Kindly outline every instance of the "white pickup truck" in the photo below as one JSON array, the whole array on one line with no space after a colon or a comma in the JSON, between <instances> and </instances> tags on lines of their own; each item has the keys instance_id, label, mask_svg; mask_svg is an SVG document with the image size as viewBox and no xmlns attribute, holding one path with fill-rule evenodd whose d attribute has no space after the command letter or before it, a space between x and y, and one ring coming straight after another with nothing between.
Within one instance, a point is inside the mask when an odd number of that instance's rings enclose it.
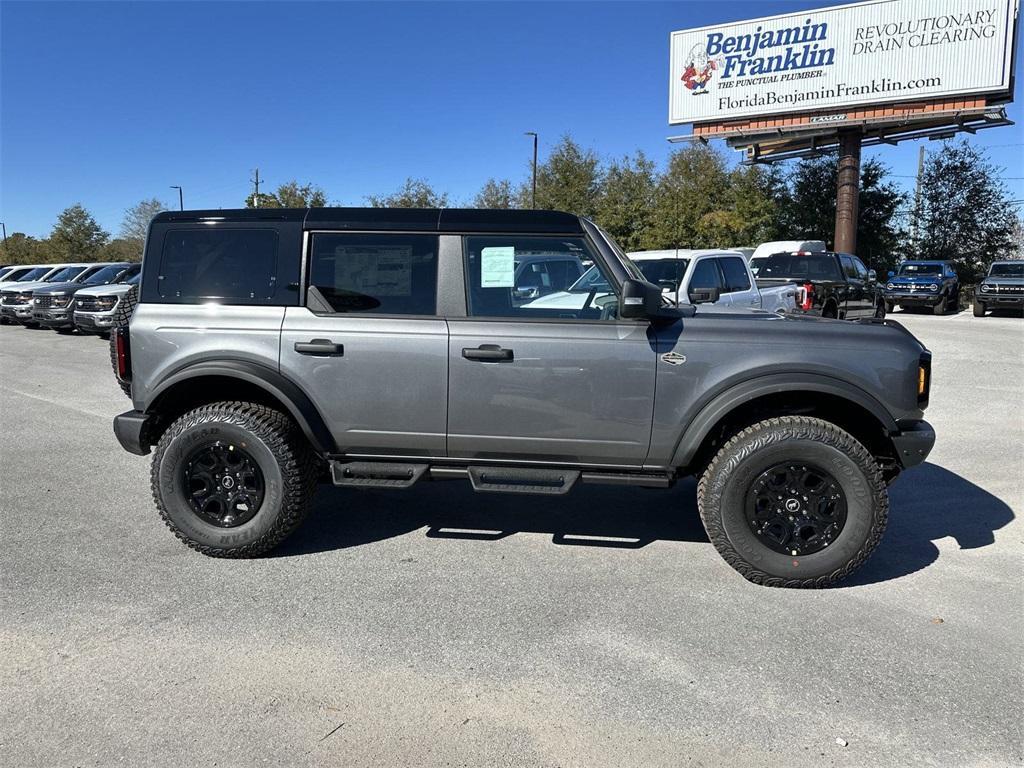
<instances>
[{"instance_id":1,"label":"white pickup truck","mask_svg":"<svg viewBox=\"0 0 1024 768\"><path fill-rule=\"evenodd\" d=\"M778 286L759 290L743 255L737 251L721 250L674 250L632 252L627 254L648 281L661 286L666 297L676 303L704 303L715 302L720 305L764 310L772 312L784 312L795 308L798 288L792 285ZM580 308L585 304L590 294L611 290L596 267L592 267L566 290L547 295L530 302L527 306L541 308Z\"/></svg>"}]
</instances>

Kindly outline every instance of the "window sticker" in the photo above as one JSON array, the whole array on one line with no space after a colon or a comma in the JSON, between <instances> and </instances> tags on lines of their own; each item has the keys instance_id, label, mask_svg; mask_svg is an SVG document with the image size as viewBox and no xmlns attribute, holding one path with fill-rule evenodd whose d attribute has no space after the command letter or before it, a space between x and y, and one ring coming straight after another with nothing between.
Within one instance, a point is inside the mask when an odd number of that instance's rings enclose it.
<instances>
[{"instance_id":1,"label":"window sticker","mask_svg":"<svg viewBox=\"0 0 1024 768\"><path fill-rule=\"evenodd\" d=\"M410 246L401 247L357 246L337 246L335 250L335 284L373 296L411 296L412 249Z\"/></svg>"},{"instance_id":2,"label":"window sticker","mask_svg":"<svg viewBox=\"0 0 1024 768\"><path fill-rule=\"evenodd\" d=\"M481 287L486 288L504 287L509 288L514 287L515 260L515 249L513 245L504 247L484 247L481 252Z\"/></svg>"}]
</instances>

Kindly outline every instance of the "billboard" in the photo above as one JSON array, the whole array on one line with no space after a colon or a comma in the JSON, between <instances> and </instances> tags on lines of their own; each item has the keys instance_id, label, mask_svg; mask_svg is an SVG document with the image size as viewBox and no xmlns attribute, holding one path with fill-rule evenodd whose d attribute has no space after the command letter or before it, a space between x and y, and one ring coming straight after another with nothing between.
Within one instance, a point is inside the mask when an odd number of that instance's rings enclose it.
<instances>
[{"instance_id":1,"label":"billboard","mask_svg":"<svg viewBox=\"0 0 1024 768\"><path fill-rule=\"evenodd\" d=\"M1017 0L877 0L675 32L670 35L670 125L943 97L962 94L1009 93L1011 88L1013 45Z\"/></svg>"}]
</instances>

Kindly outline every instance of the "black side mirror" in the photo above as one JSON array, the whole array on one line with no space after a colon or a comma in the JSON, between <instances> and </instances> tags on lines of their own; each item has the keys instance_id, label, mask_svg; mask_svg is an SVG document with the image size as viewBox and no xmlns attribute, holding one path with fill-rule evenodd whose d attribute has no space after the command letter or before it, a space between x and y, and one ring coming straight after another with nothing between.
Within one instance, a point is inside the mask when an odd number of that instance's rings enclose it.
<instances>
[{"instance_id":1,"label":"black side mirror","mask_svg":"<svg viewBox=\"0 0 1024 768\"><path fill-rule=\"evenodd\" d=\"M644 281L628 279L623 282L622 302L618 312L619 318L638 318L651 317L657 314L661 306L662 291L660 287Z\"/></svg>"},{"instance_id":2,"label":"black side mirror","mask_svg":"<svg viewBox=\"0 0 1024 768\"><path fill-rule=\"evenodd\" d=\"M877 278L877 275L875 270L872 269L868 271L867 277L869 282L876 282Z\"/></svg>"},{"instance_id":3,"label":"black side mirror","mask_svg":"<svg viewBox=\"0 0 1024 768\"><path fill-rule=\"evenodd\" d=\"M716 303L720 298L720 289L716 287L700 289L690 290L689 295L690 304Z\"/></svg>"}]
</instances>

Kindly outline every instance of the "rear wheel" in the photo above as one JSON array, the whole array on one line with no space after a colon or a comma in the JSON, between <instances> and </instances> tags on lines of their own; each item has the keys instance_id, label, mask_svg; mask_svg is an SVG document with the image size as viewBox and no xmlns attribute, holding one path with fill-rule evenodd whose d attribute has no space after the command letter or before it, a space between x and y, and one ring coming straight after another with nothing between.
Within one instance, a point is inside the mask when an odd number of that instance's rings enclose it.
<instances>
[{"instance_id":1,"label":"rear wheel","mask_svg":"<svg viewBox=\"0 0 1024 768\"><path fill-rule=\"evenodd\" d=\"M706 469L698 485L698 507L711 542L730 565L751 582L770 586L823 588L841 580L861 566L880 541L887 522L888 496L882 472L870 453L855 438L827 421L808 417L780 417L749 426L725 444Z\"/></svg>"},{"instance_id":2,"label":"rear wheel","mask_svg":"<svg viewBox=\"0 0 1024 768\"><path fill-rule=\"evenodd\" d=\"M248 557L262 554L279 544L301 523L307 513L315 483L315 455L294 422L276 410L250 403L222 402L200 407L181 416L161 436L153 457L151 475L152 493L161 517L182 542L205 555L219 557Z\"/></svg>"}]
</instances>

